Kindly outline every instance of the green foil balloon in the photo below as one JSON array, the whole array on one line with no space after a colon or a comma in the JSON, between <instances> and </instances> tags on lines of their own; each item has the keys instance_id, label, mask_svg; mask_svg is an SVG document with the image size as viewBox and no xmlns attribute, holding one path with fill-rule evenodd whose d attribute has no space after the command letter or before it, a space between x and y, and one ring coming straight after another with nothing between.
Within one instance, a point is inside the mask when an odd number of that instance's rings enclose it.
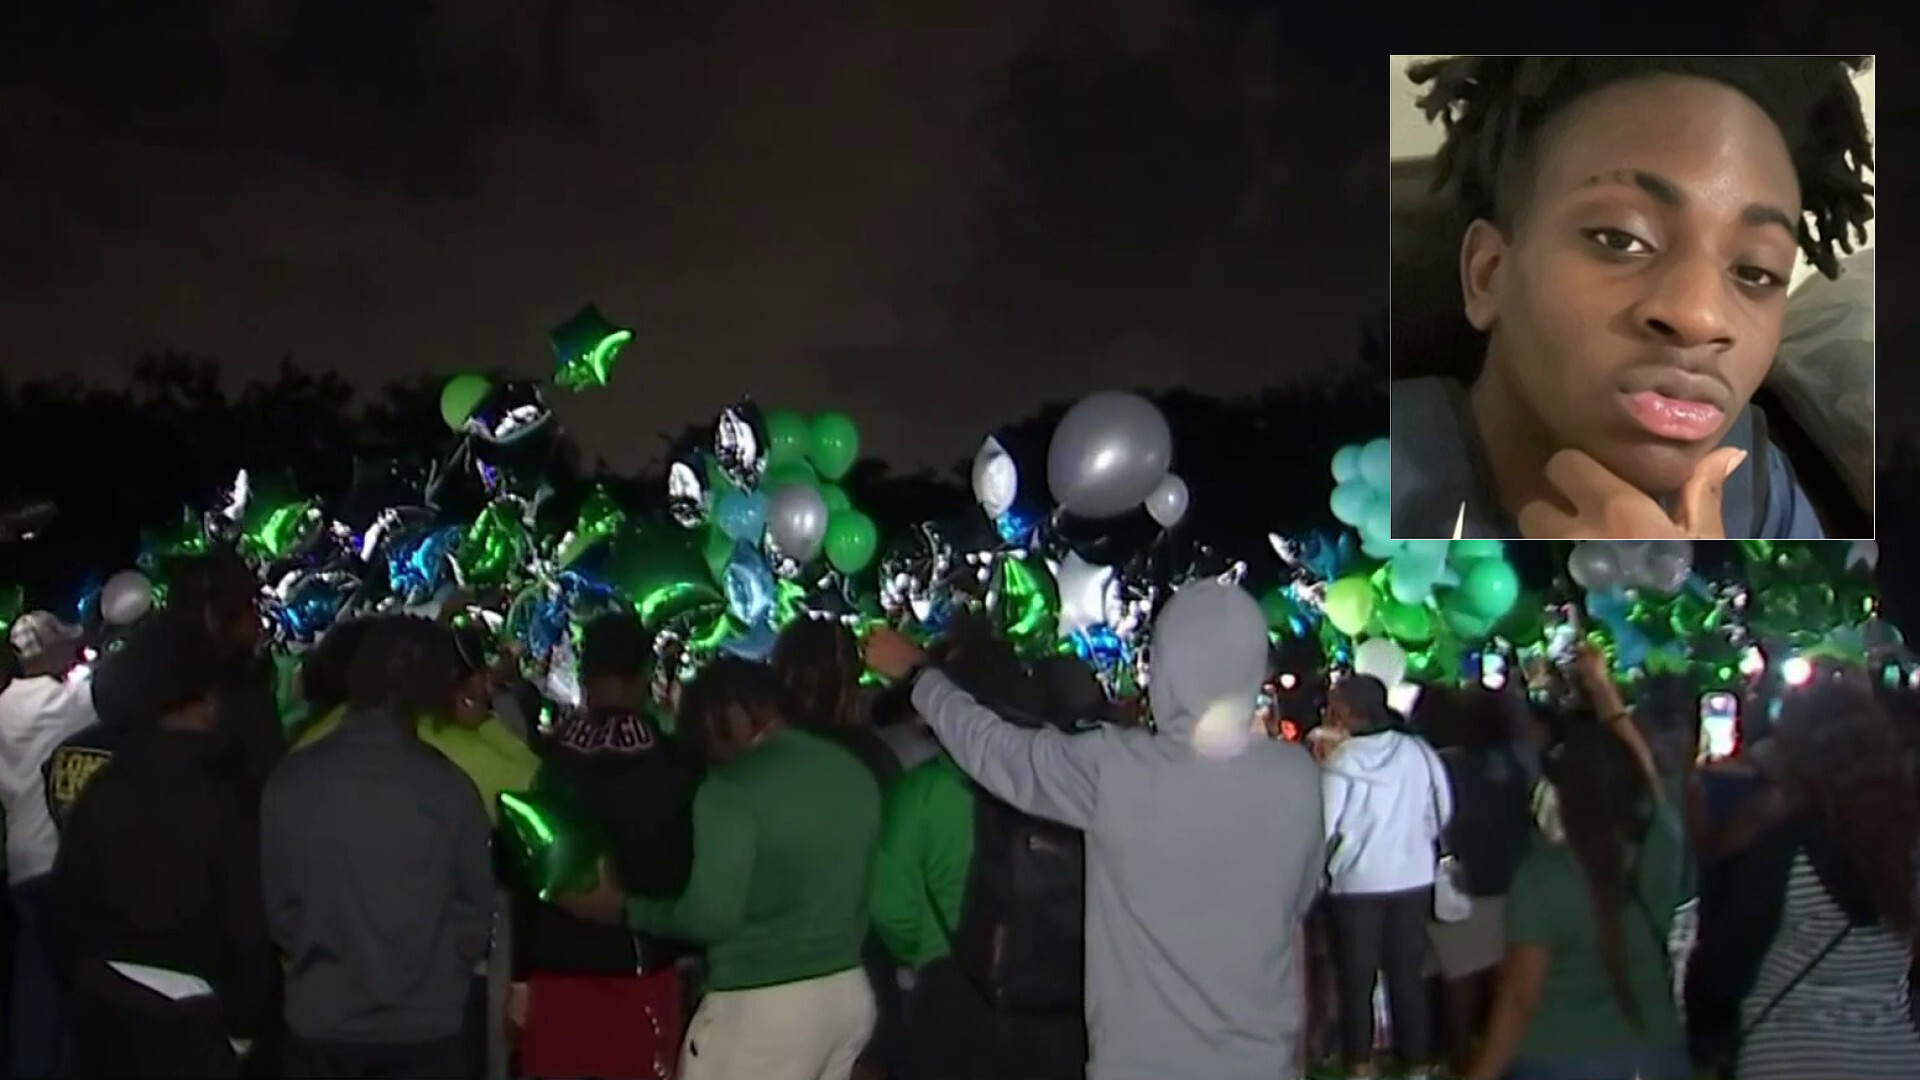
<instances>
[{"instance_id":1,"label":"green foil balloon","mask_svg":"<svg viewBox=\"0 0 1920 1080\"><path fill-rule=\"evenodd\" d=\"M550 901L559 896L582 893L593 889L599 878L599 863L607 848L599 830L591 825L571 794L544 786L544 772L531 792L503 792L498 796L499 815L510 853L541 900Z\"/></svg>"},{"instance_id":2,"label":"green foil balloon","mask_svg":"<svg viewBox=\"0 0 1920 1080\"><path fill-rule=\"evenodd\" d=\"M561 568L568 567L583 554L598 544L611 539L626 522L626 514L604 488L596 485L584 500L568 542L557 555L556 562Z\"/></svg>"},{"instance_id":3,"label":"green foil balloon","mask_svg":"<svg viewBox=\"0 0 1920 1080\"><path fill-rule=\"evenodd\" d=\"M830 411L817 414L812 420L810 456L820 475L828 481L837 481L847 474L858 459L860 444L858 429L852 419L843 413Z\"/></svg>"},{"instance_id":4,"label":"green foil balloon","mask_svg":"<svg viewBox=\"0 0 1920 1080\"><path fill-rule=\"evenodd\" d=\"M873 558L878 544L878 531L871 518L860 511L849 508L831 513L824 543L825 552L831 565L844 574L853 574L865 568Z\"/></svg>"},{"instance_id":5,"label":"green foil balloon","mask_svg":"<svg viewBox=\"0 0 1920 1080\"><path fill-rule=\"evenodd\" d=\"M629 524L615 539L608 559L607 580L628 598L650 632L658 629L668 621L712 606L724 610L726 602L703 551L704 539L669 524L651 522L639 525Z\"/></svg>"},{"instance_id":6,"label":"green foil balloon","mask_svg":"<svg viewBox=\"0 0 1920 1080\"><path fill-rule=\"evenodd\" d=\"M489 503L465 529L455 550L454 561L461 573L461 581L468 586L486 587L505 583L515 568L520 565L526 556L527 534L517 506L503 500Z\"/></svg>"},{"instance_id":7,"label":"green foil balloon","mask_svg":"<svg viewBox=\"0 0 1920 1080\"><path fill-rule=\"evenodd\" d=\"M594 304L588 304L550 333L556 363L554 382L572 391L605 386L622 349L634 337L631 330L611 324Z\"/></svg>"},{"instance_id":8,"label":"green foil balloon","mask_svg":"<svg viewBox=\"0 0 1920 1080\"><path fill-rule=\"evenodd\" d=\"M267 560L284 559L306 548L319 534L324 525L323 516L315 500L267 498L256 493L248 503L241 522L240 547L248 553Z\"/></svg>"},{"instance_id":9,"label":"green foil balloon","mask_svg":"<svg viewBox=\"0 0 1920 1080\"><path fill-rule=\"evenodd\" d=\"M810 425L800 414L788 409L768 409L763 414L769 445L769 471L790 464L805 464L810 455L812 438Z\"/></svg>"},{"instance_id":10,"label":"green foil balloon","mask_svg":"<svg viewBox=\"0 0 1920 1080\"><path fill-rule=\"evenodd\" d=\"M999 617L1004 637L1024 659L1032 659L1047 655L1057 642L1059 600L1057 582L1042 561L1004 556L997 561L995 570Z\"/></svg>"}]
</instances>

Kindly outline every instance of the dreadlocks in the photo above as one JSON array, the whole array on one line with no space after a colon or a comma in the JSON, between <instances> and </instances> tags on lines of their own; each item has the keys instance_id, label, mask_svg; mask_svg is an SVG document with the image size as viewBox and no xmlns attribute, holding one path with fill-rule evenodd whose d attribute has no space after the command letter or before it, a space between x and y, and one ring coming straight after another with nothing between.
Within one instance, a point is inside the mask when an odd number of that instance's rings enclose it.
<instances>
[{"instance_id":1,"label":"dreadlocks","mask_svg":"<svg viewBox=\"0 0 1920 1080\"><path fill-rule=\"evenodd\" d=\"M1461 56L1418 62L1408 68L1411 81L1428 87L1417 103L1429 120L1440 119L1447 135L1436 160L1435 191L1452 184L1465 220L1488 219L1510 234L1531 189L1533 140L1550 118L1576 100L1611 83L1663 73L1711 79L1741 92L1762 108L1784 134L1802 190L1803 213L1798 224L1799 245L1813 265L1830 279L1838 275L1838 253L1852 253L1856 235L1864 243L1874 189L1864 178L1873 167L1872 145L1851 76L1869 67L1871 57L1499 57Z\"/></svg>"}]
</instances>

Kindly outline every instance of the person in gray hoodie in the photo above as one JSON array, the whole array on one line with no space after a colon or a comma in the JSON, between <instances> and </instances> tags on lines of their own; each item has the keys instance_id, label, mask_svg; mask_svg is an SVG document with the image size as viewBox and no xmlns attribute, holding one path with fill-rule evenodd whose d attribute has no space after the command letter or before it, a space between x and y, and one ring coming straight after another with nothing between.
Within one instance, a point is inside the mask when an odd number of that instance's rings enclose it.
<instances>
[{"instance_id":1,"label":"person in gray hoodie","mask_svg":"<svg viewBox=\"0 0 1920 1080\"><path fill-rule=\"evenodd\" d=\"M918 646L892 630L878 629L867 639L867 663L883 676L912 680L912 702L962 769L988 791L1023 811L1086 831L1086 988L1091 1080L1159 1080L1180 1075L1225 1080L1267 1080L1300 1073L1296 1047L1304 1005L1300 935L1302 919L1319 888L1325 853L1318 770L1305 750L1288 742L1253 738L1253 714L1267 659L1266 624L1254 599L1237 587L1207 580L1183 587L1168 601L1154 624L1149 695L1157 730L1104 728L1076 735L1004 723L930 665Z\"/></svg>"},{"instance_id":2,"label":"person in gray hoodie","mask_svg":"<svg viewBox=\"0 0 1920 1080\"><path fill-rule=\"evenodd\" d=\"M1374 1026L1373 995L1377 977L1384 974L1395 1044L1410 1077L1425 1078L1433 1054L1424 979L1428 923L1432 914L1438 844L1453 812L1452 793L1439 757L1422 738L1396 730L1400 717L1390 708L1386 687L1372 676L1353 675L1334 685L1329 695L1329 720L1352 734L1326 760L1323 785L1325 826L1329 843L1328 875L1334 938L1342 1053L1350 1077L1373 1075Z\"/></svg>"}]
</instances>

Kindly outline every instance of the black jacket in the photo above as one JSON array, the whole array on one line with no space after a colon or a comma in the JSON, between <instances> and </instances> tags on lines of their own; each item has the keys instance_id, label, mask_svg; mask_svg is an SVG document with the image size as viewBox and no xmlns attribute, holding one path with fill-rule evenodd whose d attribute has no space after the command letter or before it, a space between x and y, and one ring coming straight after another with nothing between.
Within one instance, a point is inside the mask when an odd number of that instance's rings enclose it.
<instances>
[{"instance_id":1,"label":"black jacket","mask_svg":"<svg viewBox=\"0 0 1920 1080\"><path fill-rule=\"evenodd\" d=\"M168 733L140 726L124 732L114 757L94 774L68 816L53 876L53 943L62 971L71 975L81 963L112 961L140 963L198 975L214 986L230 1036L256 1037L278 1017L281 969L267 927L261 891L257 826L215 764L218 746L213 736Z\"/></svg>"},{"instance_id":2,"label":"black jacket","mask_svg":"<svg viewBox=\"0 0 1920 1080\"><path fill-rule=\"evenodd\" d=\"M220 722L216 759L250 807L256 805L267 778L287 750L287 744L274 691L274 674L270 659L250 656L233 658L216 691ZM76 745L110 754L117 729L144 719L151 703L145 700L137 671L120 663L120 652L105 656L93 675L92 698L102 729L76 738Z\"/></svg>"},{"instance_id":3,"label":"black jacket","mask_svg":"<svg viewBox=\"0 0 1920 1080\"><path fill-rule=\"evenodd\" d=\"M679 743L666 737L645 715L623 712L582 713L562 720L534 744L547 772L541 779L565 785L576 794L583 811L606 830L615 874L632 895L660 898L678 897L686 886L692 863L692 802L703 773L703 765ZM525 971L582 974L626 974L663 967L689 951L684 945L634 935L625 930L580 921L554 907L522 896L515 898L517 964Z\"/></svg>"}]
</instances>

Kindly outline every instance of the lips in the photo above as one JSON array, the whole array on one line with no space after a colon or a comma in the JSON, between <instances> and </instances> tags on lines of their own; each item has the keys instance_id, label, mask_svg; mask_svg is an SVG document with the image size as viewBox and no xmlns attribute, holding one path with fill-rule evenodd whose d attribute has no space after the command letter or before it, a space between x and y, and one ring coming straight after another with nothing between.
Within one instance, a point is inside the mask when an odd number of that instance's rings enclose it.
<instances>
[{"instance_id":1,"label":"lips","mask_svg":"<svg viewBox=\"0 0 1920 1080\"><path fill-rule=\"evenodd\" d=\"M1627 414L1649 434L1657 438L1683 442L1696 442L1709 438L1721 429L1730 400L1730 392L1724 383L1713 377L1669 368L1655 371L1625 391L1622 398Z\"/></svg>"}]
</instances>

